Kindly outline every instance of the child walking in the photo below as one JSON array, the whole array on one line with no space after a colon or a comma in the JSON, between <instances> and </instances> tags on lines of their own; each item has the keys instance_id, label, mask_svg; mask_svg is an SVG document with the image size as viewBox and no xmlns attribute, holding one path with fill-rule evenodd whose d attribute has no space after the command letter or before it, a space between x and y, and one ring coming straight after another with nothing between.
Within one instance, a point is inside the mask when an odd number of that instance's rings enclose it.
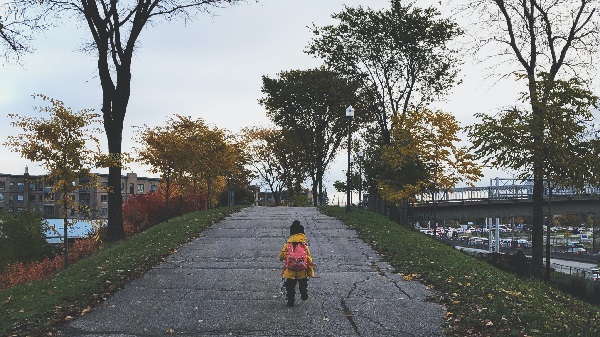
<instances>
[{"instance_id":1,"label":"child walking","mask_svg":"<svg viewBox=\"0 0 600 337\"><path fill-rule=\"evenodd\" d=\"M290 227L290 236L286 243L279 254L279 259L286 262L282 275L285 280L284 284L286 289L287 299L287 307L293 307L295 300L295 292L296 282L299 286L300 296L302 300L308 300L308 277L314 277L314 266L307 242L303 227L298 220L295 220Z\"/></svg>"}]
</instances>

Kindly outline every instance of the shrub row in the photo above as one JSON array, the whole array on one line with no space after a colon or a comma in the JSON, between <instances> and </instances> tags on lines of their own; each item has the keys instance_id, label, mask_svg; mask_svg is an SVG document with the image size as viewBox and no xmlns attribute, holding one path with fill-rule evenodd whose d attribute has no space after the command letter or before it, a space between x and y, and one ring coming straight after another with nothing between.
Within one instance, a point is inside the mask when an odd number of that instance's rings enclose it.
<instances>
[{"instance_id":1,"label":"shrub row","mask_svg":"<svg viewBox=\"0 0 600 337\"><path fill-rule=\"evenodd\" d=\"M18 262L10 263L6 266L4 271L0 276L0 290L16 285L46 278L52 275L58 270L64 267L64 259L63 255L57 255L52 258L46 258L41 261L28 263L26 262ZM90 255L97 250L99 246L98 241L91 238L82 239L76 240L74 244L70 247L68 257L69 263L73 263L85 257Z\"/></svg>"}]
</instances>

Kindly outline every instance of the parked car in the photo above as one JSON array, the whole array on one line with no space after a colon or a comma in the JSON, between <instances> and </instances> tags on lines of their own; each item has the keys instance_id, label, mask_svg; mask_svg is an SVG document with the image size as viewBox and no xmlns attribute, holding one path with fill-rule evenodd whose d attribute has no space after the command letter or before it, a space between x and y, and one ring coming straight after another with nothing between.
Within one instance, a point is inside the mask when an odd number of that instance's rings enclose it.
<instances>
[{"instance_id":1,"label":"parked car","mask_svg":"<svg viewBox=\"0 0 600 337\"><path fill-rule=\"evenodd\" d=\"M567 248L585 248L584 244L580 242L568 242L566 245Z\"/></svg>"},{"instance_id":2,"label":"parked car","mask_svg":"<svg viewBox=\"0 0 600 337\"><path fill-rule=\"evenodd\" d=\"M587 255L588 253L586 249L581 247L567 247L565 252L568 253L572 253L580 255Z\"/></svg>"},{"instance_id":3,"label":"parked car","mask_svg":"<svg viewBox=\"0 0 600 337\"><path fill-rule=\"evenodd\" d=\"M479 237L472 237L468 239L468 245L473 245L480 244L482 241L483 240Z\"/></svg>"},{"instance_id":4,"label":"parked car","mask_svg":"<svg viewBox=\"0 0 600 337\"><path fill-rule=\"evenodd\" d=\"M433 235L433 230L431 229L421 229L420 232L428 235Z\"/></svg>"},{"instance_id":5,"label":"parked car","mask_svg":"<svg viewBox=\"0 0 600 337\"><path fill-rule=\"evenodd\" d=\"M506 233L511 231L512 230L505 225L499 225L498 227L500 232Z\"/></svg>"},{"instance_id":6,"label":"parked car","mask_svg":"<svg viewBox=\"0 0 600 337\"><path fill-rule=\"evenodd\" d=\"M597 268L592 268L591 271L592 280L595 282L599 282L600 280L600 270Z\"/></svg>"}]
</instances>

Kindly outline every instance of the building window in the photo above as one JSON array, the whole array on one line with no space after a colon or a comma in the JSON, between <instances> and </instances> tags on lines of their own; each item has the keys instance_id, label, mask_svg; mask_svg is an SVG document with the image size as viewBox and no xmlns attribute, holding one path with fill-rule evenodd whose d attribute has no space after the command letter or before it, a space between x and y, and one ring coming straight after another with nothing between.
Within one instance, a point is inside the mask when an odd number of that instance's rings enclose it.
<instances>
[{"instance_id":1,"label":"building window","mask_svg":"<svg viewBox=\"0 0 600 337\"><path fill-rule=\"evenodd\" d=\"M122 182L121 185L121 190L122 192L125 191L125 183Z\"/></svg>"},{"instance_id":2,"label":"building window","mask_svg":"<svg viewBox=\"0 0 600 337\"><path fill-rule=\"evenodd\" d=\"M101 195L100 198L101 198L101 202L103 203L107 203L108 201L108 195Z\"/></svg>"},{"instance_id":3,"label":"building window","mask_svg":"<svg viewBox=\"0 0 600 337\"><path fill-rule=\"evenodd\" d=\"M151 185L150 190L152 192L154 192L158 190L158 186L156 185Z\"/></svg>"},{"instance_id":4,"label":"building window","mask_svg":"<svg viewBox=\"0 0 600 337\"><path fill-rule=\"evenodd\" d=\"M134 184L132 183L130 183L129 189L129 193L132 194L134 194Z\"/></svg>"},{"instance_id":5,"label":"building window","mask_svg":"<svg viewBox=\"0 0 600 337\"><path fill-rule=\"evenodd\" d=\"M38 199L41 203L43 201L44 197L41 193L38 197Z\"/></svg>"},{"instance_id":6,"label":"building window","mask_svg":"<svg viewBox=\"0 0 600 337\"><path fill-rule=\"evenodd\" d=\"M138 184L138 193L144 193L144 184Z\"/></svg>"},{"instance_id":7,"label":"building window","mask_svg":"<svg viewBox=\"0 0 600 337\"><path fill-rule=\"evenodd\" d=\"M54 210L53 206L44 206L44 214L46 218L50 218L54 216Z\"/></svg>"},{"instance_id":8,"label":"building window","mask_svg":"<svg viewBox=\"0 0 600 337\"><path fill-rule=\"evenodd\" d=\"M106 216L108 214L108 210L105 206L104 208L101 208L100 213L101 216Z\"/></svg>"},{"instance_id":9,"label":"building window","mask_svg":"<svg viewBox=\"0 0 600 337\"><path fill-rule=\"evenodd\" d=\"M14 182L10 182L9 185L9 189L14 189Z\"/></svg>"},{"instance_id":10,"label":"building window","mask_svg":"<svg viewBox=\"0 0 600 337\"><path fill-rule=\"evenodd\" d=\"M0 189L4 190L5 188L5 184L7 183L3 180L1 180L0 183Z\"/></svg>"},{"instance_id":11,"label":"building window","mask_svg":"<svg viewBox=\"0 0 600 337\"><path fill-rule=\"evenodd\" d=\"M12 202L14 201L14 194L9 194L9 201Z\"/></svg>"},{"instance_id":12,"label":"building window","mask_svg":"<svg viewBox=\"0 0 600 337\"><path fill-rule=\"evenodd\" d=\"M24 186L25 186L24 182L18 182L18 189L20 190L24 190Z\"/></svg>"},{"instance_id":13,"label":"building window","mask_svg":"<svg viewBox=\"0 0 600 337\"><path fill-rule=\"evenodd\" d=\"M80 193L79 196L79 203L83 205L89 206L90 204L91 199L91 195L88 193Z\"/></svg>"},{"instance_id":14,"label":"building window","mask_svg":"<svg viewBox=\"0 0 600 337\"><path fill-rule=\"evenodd\" d=\"M32 191L36 191L36 184L34 183L30 183L29 186L29 190Z\"/></svg>"},{"instance_id":15,"label":"building window","mask_svg":"<svg viewBox=\"0 0 600 337\"><path fill-rule=\"evenodd\" d=\"M24 201L24 197L23 194L18 194L17 198L18 202L22 203Z\"/></svg>"},{"instance_id":16,"label":"building window","mask_svg":"<svg viewBox=\"0 0 600 337\"><path fill-rule=\"evenodd\" d=\"M36 200L36 196L34 195L29 195L29 202L35 202Z\"/></svg>"}]
</instances>

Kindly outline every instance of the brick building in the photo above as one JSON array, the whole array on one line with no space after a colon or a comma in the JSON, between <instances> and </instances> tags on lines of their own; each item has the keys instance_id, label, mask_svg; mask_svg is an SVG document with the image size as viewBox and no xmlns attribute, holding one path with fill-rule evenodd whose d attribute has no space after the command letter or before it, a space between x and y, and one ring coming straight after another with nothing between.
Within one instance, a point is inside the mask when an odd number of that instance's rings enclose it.
<instances>
[{"instance_id":1,"label":"brick building","mask_svg":"<svg viewBox=\"0 0 600 337\"><path fill-rule=\"evenodd\" d=\"M60 213L51 193L51 189L43 179L43 176L30 175L26 166L25 173L20 175L4 174L0 173L0 210L19 211L28 208L33 208L43 212L46 218L55 218L60 217ZM91 219L106 219L108 212L108 193L101 186L107 186L108 174L96 174L101 187L84 188L71 195L80 204L88 207L91 212ZM157 178L138 177L136 173L129 173L121 178L121 192L125 201L129 195L151 192L157 190L161 180ZM78 210L71 209L69 216L75 218L79 217Z\"/></svg>"}]
</instances>

